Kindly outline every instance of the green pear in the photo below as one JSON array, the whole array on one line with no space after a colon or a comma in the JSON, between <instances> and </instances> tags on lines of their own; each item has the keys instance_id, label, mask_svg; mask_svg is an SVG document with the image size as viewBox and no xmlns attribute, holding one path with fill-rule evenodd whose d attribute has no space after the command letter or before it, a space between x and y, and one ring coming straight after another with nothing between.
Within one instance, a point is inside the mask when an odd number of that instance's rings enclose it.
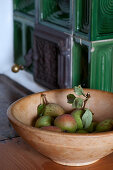
<instances>
[{"instance_id":1,"label":"green pear","mask_svg":"<svg viewBox=\"0 0 113 170\"><path fill-rule=\"evenodd\" d=\"M74 110L71 114L74 118L77 124L77 130L83 129L83 125L81 117L82 117L82 116L85 111L86 110L78 109L76 110Z\"/></svg>"},{"instance_id":2,"label":"green pear","mask_svg":"<svg viewBox=\"0 0 113 170\"><path fill-rule=\"evenodd\" d=\"M50 131L57 132L61 132L63 131L59 128L55 126L43 126L45 127L41 127L41 129Z\"/></svg>"},{"instance_id":3,"label":"green pear","mask_svg":"<svg viewBox=\"0 0 113 170\"><path fill-rule=\"evenodd\" d=\"M90 126L85 130L90 133L91 133L95 131L97 124L98 123L93 121Z\"/></svg>"},{"instance_id":4,"label":"green pear","mask_svg":"<svg viewBox=\"0 0 113 170\"><path fill-rule=\"evenodd\" d=\"M45 106L44 115L48 115L54 117L56 117L65 113L65 110L59 105L54 103L50 103Z\"/></svg>"},{"instance_id":5,"label":"green pear","mask_svg":"<svg viewBox=\"0 0 113 170\"><path fill-rule=\"evenodd\" d=\"M64 114L62 115L61 115L57 117L56 118L54 122L54 125L62 129L62 131L66 132L73 133L75 132L77 128L77 124L73 117L71 116L73 115L68 114Z\"/></svg>"},{"instance_id":6,"label":"green pear","mask_svg":"<svg viewBox=\"0 0 113 170\"><path fill-rule=\"evenodd\" d=\"M96 127L96 132L104 132L109 131L113 129L113 120L112 119L108 119L106 120L105 120L101 122L98 123Z\"/></svg>"},{"instance_id":7,"label":"green pear","mask_svg":"<svg viewBox=\"0 0 113 170\"><path fill-rule=\"evenodd\" d=\"M35 127L39 128L45 126L51 126L53 120L52 117L47 115L48 116L42 116L39 118L37 120L35 124Z\"/></svg>"},{"instance_id":8,"label":"green pear","mask_svg":"<svg viewBox=\"0 0 113 170\"><path fill-rule=\"evenodd\" d=\"M77 133L89 133L87 131L82 129L83 130L79 130L75 132Z\"/></svg>"}]
</instances>

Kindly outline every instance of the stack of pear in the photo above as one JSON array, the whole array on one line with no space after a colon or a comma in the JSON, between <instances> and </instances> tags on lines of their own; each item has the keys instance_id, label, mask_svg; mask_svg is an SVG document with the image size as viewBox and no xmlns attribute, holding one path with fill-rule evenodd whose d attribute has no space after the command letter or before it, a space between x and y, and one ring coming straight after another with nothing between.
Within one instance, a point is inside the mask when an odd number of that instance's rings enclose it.
<instances>
[{"instance_id":1,"label":"stack of pear","mask_svg":"<svg viewBox=\"0 0 113 170\"><path fill-rule=\"evenodd\" d=\"M36 128L40 128L44 130L55 131L59 132L63 131L59 128L52 125L54 125L54 118L56 118L56 117L64 114L65 112L65 110L60 105L53 103L49 103L44 106L43 115L41 116L39 116L39 113L37 113L38 117L37 122L36 120L35 126Z\"/></svg>"},{"instance_id":2,"label":"stack of pear","mask_svg":"<svg viewBox=\"0 0 113 170\"><path fill-rule=\"evenodd\" d=\"M76 86L75 91L76 95L84 95L82 96L86 98L84 100L79 98L78 98L72 94L69 94L67 98L68 98L68 103L71 104L74 109L71 113L66 113L66 112L63 107L58 104L54 103L48 103L45 95L40 96L43 98L43 104L41 104L38 106L37 113L37 120L35 124L36 129L37 128L41 128L42 130L46 130L58 132L79 133L87 133L100 132L104 132L113 130L113 120L111 119L107 119L98 123L95 121L93 121L93 114L89 109L85 108L86 103L89 98L90 98L90 94L88 93L85 95L81 86L76 87Z\"/></svg>"},{"instance_id":3,"label":"stack of pear","mask_svg":"<svg viewBox=\"0 0 113 170\"><path fill-rule=\"evenodd\" d=\"M54 103L50 103L46 105L44 109L43 116L39 117L36 122L35 125L35 127L40 128L44 130L54 131L61 132L63 131L64 132L74 133L75 132L77 128L77 124L75 120L71 114L65 114L65 110L59 105Z\"/></svg>"}]
</instances>

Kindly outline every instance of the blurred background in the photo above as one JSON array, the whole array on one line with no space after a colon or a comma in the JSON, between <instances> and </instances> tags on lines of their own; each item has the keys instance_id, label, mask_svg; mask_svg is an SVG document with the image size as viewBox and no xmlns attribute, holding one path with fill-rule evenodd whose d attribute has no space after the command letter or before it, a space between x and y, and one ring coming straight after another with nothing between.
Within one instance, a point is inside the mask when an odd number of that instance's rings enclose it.
<instances>
[{"instance_id":1,"label":"blurred background","mask_svg":"<svg viewBox=\"0 0 113 170\"><path fill-rule=\"evenodd\" d=\"M24 86L34 92L43 91L43 90L61 88L69 88L81 84L82 87L86 88L90 88L113 92L113 21L113 6L110 0L100 0L98 1L82 0L10 0L4 0L0 6L0 19L1 23L0 30L0 74L6 75Z\"/></svg>"}]
</instances>

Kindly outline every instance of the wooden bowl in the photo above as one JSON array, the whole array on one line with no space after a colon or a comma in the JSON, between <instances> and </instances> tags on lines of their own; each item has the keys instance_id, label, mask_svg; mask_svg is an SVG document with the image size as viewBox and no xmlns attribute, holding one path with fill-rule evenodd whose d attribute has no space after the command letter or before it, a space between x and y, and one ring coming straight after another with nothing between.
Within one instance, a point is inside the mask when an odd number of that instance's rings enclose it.
<instances>
[{"instance_id":1,"label":"wooden bowl","mask_svg":"<svg viewBox=\"0 0 113 170\"><path fill-rule=\"evenodd\" d=\"M42 92L36 94L30 95L19 100L12 104L9 108L7 112L8 117L14 128L21 137L34 148L39 152L44 155L56 162L60 164L72 166L81 166L91 164L104 157L112 152L113 152L113 131L97 133L78 134L53 132L39 129L32 126L33 121L37 115L37 107L40 103L41 96ZM94 119L97 121L101 121L109 118L113 118L113 93L106 92L97 90L84 89L85 93L90 91L91 97L87 103L86 107L91 109L94 114ZM51 103L55 103L59 104L64 107L65 110L69 111L72 109L70 104L67 104L67 99L66 97L68 93L73 93L73 89L61 89L59 90L52 90L42 93L47 95L47 100Z\"/></svg>"}]
</instances>

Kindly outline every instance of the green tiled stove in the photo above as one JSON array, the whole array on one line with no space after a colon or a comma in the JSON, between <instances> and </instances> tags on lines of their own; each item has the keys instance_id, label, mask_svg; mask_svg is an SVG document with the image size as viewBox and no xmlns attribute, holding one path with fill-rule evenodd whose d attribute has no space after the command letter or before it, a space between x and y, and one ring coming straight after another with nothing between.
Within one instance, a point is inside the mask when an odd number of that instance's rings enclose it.
<instances>
[{"instance_id":1,"label":"green tiled stove","mask_svg":"<svg viewBox=\"0 0 113 170\"><path fill-rule=\"evenodd\" d=\"M113 92L113 39L111 39L100 41L88 41L75 36L75 40L81 50L82 50L82 57L85 55L89 56L88 57L88 70L89 68L88 75L88 86L91 88L96 89L100 89L106 91ZM80 49L79 52L80 53ZM87 54L86 52L87 50Z\"/></svg>"},{"instance_id":2,"label":"green tiled stove","mask_svg":"<svg viewBox=\"0 0 113 170\"><path fill-rule=\"evenodd\" d=\"M15 28L15 47L16 53L15 58L19 65L22 61L23 57L28 51L28 49L33 48L33 73L35 81L51 89L56 88L69 88L80 84L84 87L99 89L107 91L113 92L113 0L46 0L35 0L37 1L29 0L29 1L21 0L21 4L23 1L23 5L19 4L20 1L15 0L14 10ZM20 13L24 18L26 20L20 20L24 22L21 22L17 19L20 18ZM34 30L34 34L32 36L32 30ZM35 16L34 14L33 9L35 9ZM26 1L26 6L24 3ZM35 22L33 20L35 17Z\"/></svg>"},{"instance_id":3,"label":"green tiled stove","mask_svg":"<svg viewBox=\"0 0 113 170\"><path fill-rule=\"evenodd\" d=\"M111 0L75 0L74 3L74 32L76 36L78 36L82 37L91 41L101 40L108 39L112 39L113 37L113 1Z\"/></svg>"},{"instance_id":4,"label":"green tiled stove","mask_svg":"<svg viewBox=\"0 0 113 170\"><path fill-rule=\"evenodd\" d=\"M54 29L64 32L66 32L71 34L72 33L73 25L72 27L73 17L73 0L68 1L66 0L58 1L60 0L39 0L37 4L37 10L38 12L36 17L37 21L43 25L47 26Z\"/></svg>"}]
</instances>

